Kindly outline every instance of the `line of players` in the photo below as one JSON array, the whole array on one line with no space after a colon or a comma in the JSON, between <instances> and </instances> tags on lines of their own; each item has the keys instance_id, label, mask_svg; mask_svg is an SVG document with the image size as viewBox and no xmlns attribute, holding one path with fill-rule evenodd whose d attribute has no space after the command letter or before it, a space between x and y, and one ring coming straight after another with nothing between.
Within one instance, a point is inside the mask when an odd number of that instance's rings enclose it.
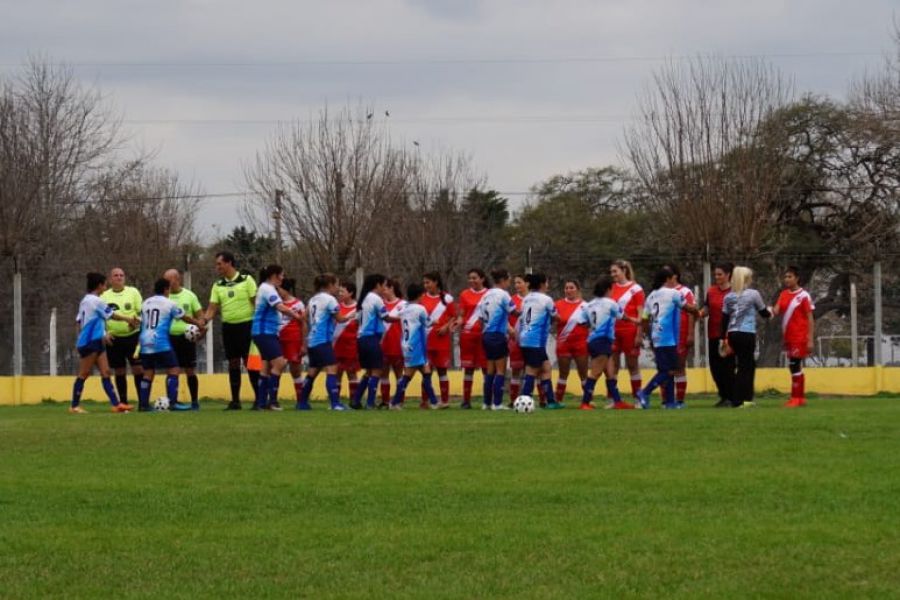
<instances>
[{"instance_id":1,"label":"line of players","mask_svg":"<svg viewBox=\"0 0 900 600\"><path fill-rule=\"evenodd\" d=\"M692 342L694 316L711 316L711 325L722 321L727 265L716 265L716 285L707 296L707 309L697 309L691 290L680 284L677 270L667 266L656 275L653 292L646 299L627 261L615 261L593 289L594 301L583 301L578 282L565 281L565 297L555 302L546 295L547 280L540 274L512 278L503 269L492 272L493 288L480 268L468 272L469 289L463 290L457 303L444 289L439 273L427 273L421 284L408 285L405 300L397 282L377 274L368 276L357 303L354 299L355 286L328 274L317 277L308 309L293 294L294 285L277 265L268 266L254 295L249 333L263 360L253 408L280 410L277 400L279 378L288 365L294 380L298 410L310 409L309 398L316 375L324 369L331 408L346 410L339 397L340 377L346 372L350 386L350 408L372 408L401 408L410 378L418 371L423 374L421 407L448 408L451 334L459 329L461 362L464 369L463 408L471 408L474 370L483 371L483 409L502 410L507 368L511 368L510 398L531 394L537 380L542 406L561 409L571 363L575 363L584 392L580 409L592 409L593 390L599 376L606 375L608 407L624 409L635 407L620 398L617 382L620 355L624 353L638 407L647 407L652 389L662 387L665 407L682 408L687 384L683 368ZM128 404L117 400L110 384L99 323L122 321L130 331L140 326L141 366L138 407L149 410L149 388L156 370L167 370L167 394L177 408L179 365L193 369L197 355L185 357L184 321L204 328L223 300L214 287L209 310L202 314L195 296L179 307L184 291L177 270L155 283L154 295L140 309L142 319L121 314L129 305L104 304L105 278L95 273L88 276L89 293L79 310L81 367L73 392L72 412L83 412L78 403L85 379L96 362L115 411L128 411ZM784 278L788 287L773 312L785 312L786 340L795 387L789 405L803 405L801 359L796 329L812 340L811 300L797 284L797 269L789 269ZM645 328L651 335L659 372L642 391L637 363ZM735 315L739 330L722 327L722 362L727 364L731 346L747 346L740 340L749 326L746 316ZM545 344L555 323L560 377L554 391ZM739 379L746 389L746 377L727 382L713 370L723 404L736 405L729 390ZM747 405L752 401L752 371L746 363L746 352L738 352L736 374L751 372L750 396L736 404ZM198 408L195 374L188 372L192 404L183 408ZM431 369L438 370L440 401L431 386ZM305 351L310 356L307 377L301 377L300 362ZM389 371L398 378L395 394L390 398ZM365 371L361 382L355 379L359 366ZM376 405L377 387L381 388L381 403ZM516 292L511 296L507 291L512 282ZM119 274L112 271L114 289ZM729 295L741 298L743 289ZM230 280L227 274L216 285ZM223 297L234 298L234 289ZM223 320L223 335L229 324Z\"/></svg>"}]
</instances>

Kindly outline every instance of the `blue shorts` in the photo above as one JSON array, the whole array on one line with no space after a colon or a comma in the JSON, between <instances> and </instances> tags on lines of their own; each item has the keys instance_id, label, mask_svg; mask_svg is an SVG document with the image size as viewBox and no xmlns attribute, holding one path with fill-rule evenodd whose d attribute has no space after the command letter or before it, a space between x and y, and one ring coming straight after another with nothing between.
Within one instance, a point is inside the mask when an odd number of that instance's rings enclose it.
<instances>
[{"instance_id":1,"label":"blue shorts","mask_svg":"<svg viewBox=\"0 0 900 600\"><path fill-rule=\"evenodd\" d=\"M277 335L267 334L260 334L251 336L258 350L262 359L268 361L281 357L283 353L280 341Z\"/></svg>"},{"instance_id":2,"label":"blue shorts","mask_svg":"<svg viewBox=\"0 0 900 600\"><path fill-rule=\"evenodd\" d=\"M543 367L544 362L549 360L548 356L546 352L546 348L521 347L521 350L526 366L533 368L539 368Z\"/></svg>"},{"instance_id":3,"label":"blue shorts","mask_svg":"<svg viewBox=\"0 0 900 600\"><path fill-rule=\"evenodd\" d=\"M83 358L96 354L103 354L106 350L103 339L91 340L87 345L78 347L77 350L80 356Z\"/></svg>"},{"instance_id":4,"label":"blue shorts","mask_svg":"<svg viewBox=\"0 0 900 600\"><path fill-rule=\"evenodd\" d=\"M322 344L308 348L307 354L309 367L319 369L335 365L337 364L332 343L327 342Z\"/></svg>"},{"instance_id":5,"label":"blue shorts","mask_svg":"<svg viewBox=\"0 0 900 600\"><path fill-rule=\"evenodd\" d=\"M658 371L663 372L671 372L677 370L678 366L678 359L677 346L667 346L665 347L658 347L654 349L655 359Z\"/></svg>"},{"instance_id":6,"label":"blue shorts","mask_svg":"<svg viewBox=\"0 0 900 600\"><path fill-rule=\"evenodd\" d=\"M357 338L357 344L359 364L362 369L381 369L383 366L383 352L381 346L381 336L375 335L371 335Z\"/></svg>"},{"instance_id":7,"label":"blue shorts","mask_svg":"<svg viewBox=\"0 0 900 600\"><path fill-rule=\"evenodd\" d=\"M613 340L601 337L588 342L588 348L591 358L596 358L602 355L604 355L608 357L612 355L612 348Z\"/></svg>"},{"instance_id":8,"label":"blue shorts","mask_svg":"<svg viewBox=\"0 0 900 600\"><path fill-rule=\"evenodd\" d=\"M497 360L505 358L509 355L509 348L508 339L505 334L497 332L490 332L482 334L482 344L484 349L485 355L488 360Z\"/></svg>"},{"instance_id":9,"label":"blue shorts","mask_svg":"<svg viewBox=\"0 0 900 600\"><path fill-rule=\"evenodd\" d=\"M178 361L174 349L161 352L148 354L143 353L139 355L143 369L148 370L166 370L174 367L178 367Z\"/></svg>"}]
</instances>

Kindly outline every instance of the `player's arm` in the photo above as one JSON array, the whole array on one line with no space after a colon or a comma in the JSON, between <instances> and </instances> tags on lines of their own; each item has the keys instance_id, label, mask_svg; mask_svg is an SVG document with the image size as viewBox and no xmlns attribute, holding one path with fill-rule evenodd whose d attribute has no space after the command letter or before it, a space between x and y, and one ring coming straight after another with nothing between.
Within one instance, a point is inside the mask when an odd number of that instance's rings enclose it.
<instances>
[{"instance_id":1,"label":"player's arm","mask_svg":"<svg viewBox=\"0 0 900 600\"><path fill-rule=\"evenodd\" d=\"M355 319L357 316L357 310L352 311L343 315L339 312L333 313L335 319L337 323L343 323Z\"/></svg>"},{"instance_id":2,"label":"player's arm","mask_svg":"<svg viewBox=\"0 0 900 600\"><path fill-rule=\"evenodd\" d=\"M814 346L814 336L815 324L814 315L811 309L808 313L808 333L807 348L808 352L812 353Z\"/></svg>"},{"instance_id":3,"label":"player's arm","mask_svg":"<svg viewBox=\"0 0 900 600\"><path fill-rule=\"evenodd\" d=\"M275 304L275 309L279 312L290 317L295 320L300 321L303 319L303 314L290 308L285 306L283 302L279 302Z\"/></svg>"},{"instance_id":4,"label":"player's arm","mask_svg":"<svg viewBox=\"0 0 900 600\"><path fill-rule=\"evenodd\" d=\"M635 348L641 347L643 343L644 332L649 333L650 322L649 321L649 314L645 312L645 306L643 302L637 306L637 314L644 316L639 323L640 325L637 329L635 337Z\"/></svg>"},{"instance_id":5,"label":"player's arm","mask_svg":"<svg viewBox=\"0 0 900 600\"><path fill-rule=\"evenodd\" d=\"M211 299L208 306L206 311L202 318L205 324L206 323L213 321L217 315L219 311L219 303Z\"/></svg>"}]
</instances>

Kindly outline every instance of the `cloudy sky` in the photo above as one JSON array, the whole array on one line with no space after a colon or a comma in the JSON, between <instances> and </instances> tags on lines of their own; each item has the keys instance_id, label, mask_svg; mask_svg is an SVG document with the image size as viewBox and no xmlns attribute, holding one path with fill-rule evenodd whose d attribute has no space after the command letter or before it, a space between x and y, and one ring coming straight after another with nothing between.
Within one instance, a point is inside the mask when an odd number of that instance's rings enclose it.
<instances>
[{"instance_id":1,"label":"cloudy sky","mask_svg":"<svg viewBox=\"0 0 900 600\"><path fill-rule=\"evenodd\" d=\"M0 73L9 74L31 53L72 64L78 77L108 93L121 110L136 143L158 151L158 161L213 194L243 190L242 168L281 120L309 117L326 104L369 103L390 112L390 131L400 144L418 140L424 150L453 149L469 152L493 188L512 193L514 203L534 182L556 173L620 161L615 146L643 84L665 58L705 54L765 56L794 80L798 90L843 97L849 78L879 64L881 54L890 47L890 24L900 0L645 0L621 1L443 0L295 1L129 0L29 1L0 0ZM240 198L207 199L201 212L201 231L208 237L237 224Z\"/></svg>"}]
</instances>

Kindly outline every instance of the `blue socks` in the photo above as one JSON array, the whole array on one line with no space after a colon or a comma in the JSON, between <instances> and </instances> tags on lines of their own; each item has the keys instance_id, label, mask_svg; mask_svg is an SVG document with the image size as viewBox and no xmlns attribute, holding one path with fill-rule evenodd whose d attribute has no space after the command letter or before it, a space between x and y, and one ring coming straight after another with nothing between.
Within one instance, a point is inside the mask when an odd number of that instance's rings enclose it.
<instances>
[{"instance_id":1,"label":"blue socks","mask_svg":"<svg viewBox=\"0 0 900 600\"><path fill-rule=\"evenodd\" d=\"M554 393L551 379L546 379L541 381L541 385L545 392L545 396L548 404L555 402Z\"/></svg>"},{"instance_id":2,"label":"blue socks","mask_svg":"<svg viewBox=\"0 0 900 600\"><path fill-rule=\"evenodd\" d=\"M307 374L301 394L300 400L298 404L301 406L309 406L310 399L313 386L315 380L315 376L311 377Z\"/></svg>"},{"instance_id":3,"label":"blue socks","mask_svg":"<svg viewBox=\"0 0 900 600\"><path fill-rule=\"evenodd\" d=\"M503 401L505 381L505 375L501 374L495 374L493 382L493 403L496 407L502 405Z\"/></svg>"},{"instance_id":4,"label":"blue socks","mask_svg":"<svg viewBox=\"0 0 900 600\"><path fill-rule=\"evenodd\" d=\"M367 378L363 378L367 381L367 408L374 408L375 406L377 392L380 379L379 377L371 376ZM363 389L361 385L359 389Z\"/></svg>"},{"instance_id":5,"label":"blue socks","mask_svg":"<svg viewBox=\"0 0 900 600\"><path fill-rule=\"evenodd\" d=\"M256 389L256 395L254 408L261 409L266 408L268 399L269 383L269 377L260 375Z\"/></svg>"},{"instance_id":6,"label":"blue socks","mask_svg":"<svg viewBox=\"0 0 900 600\"><path fill-rule=\"evenodd\" d=\"M398 380L396 390L394 395L391 401L391 405L397 405L403 402L405 392L410 381L410 378L404 375ZM433 397L433 390L432 395Z\"/></svg>"},{"instance_id":7,"label":"blue socks","mask_svg":"<svg viewBox=\"0 0 900 600\"><path fill-rule=\"evenodd\" d=\"M174 375L168 375L166 379L166 384L167 396L173 405L178 403L179 380L178 376Z\"/></svg>"},{"instance_id":8,"label":"blue socks","mask_svg":"<svg viewBox=\"0 0 900 600\"><path fill-rule=\"evenodd\" d=\"M617 403L622 401L620 393L617 386L617 379L607 379L606 382L607 394L613 401Z\"/></svg>"},{"instance_id":9,"label":"blue socks","mask_svg":"<svg viewBox=\"0 0 900 600\"><path fill-rule=\"evenodd\" d=\"M426 374L422 373L422 387L428 399L430 405L437 405L437 400L432 384L431 378L431 374Z\"/></svg>"},{"instance_id":10,"label":"blue socks","mask_svg":"<svg viewBox=\"0 0 900 600\"><path fill-rule=\"evenodd\" d=\"M369 379L370 379L367 375L363 375L359 381L357 388L355 393L351 399L351 405L356 406L360 406L363 394L368 390Z\"/></svg>"},{"instance_id":11,"label":"blue socks","mask_svg":"<svg viewBox=\"0 0 900 600\"><path fill-rule=\"evenodd\" d=\"M85 380L77 376L73 386L71 405L73 408L79 406L85 382Z\"/></svg>"},{"instance_id":12,"label":"blue socks","mask_svg":"<svg viewBox=\"0 0 900 600\"><path fill-rule=\"evenodd\" d=\"M589 377L584 381L582 386L583 390L582 404L588 404L592 402L593 398L594 391L596 383L596 379Z\"/></svg>"},{"instance_id":13,"label":"blue socks","mask_svg":"<svg viewBox=\"0 0 900 600\"><path fill-rule=\"evenodd\" d=\"M521 395L528 396L532 396L534 390L535 382L535 377L532 375L526 374L524 378L522 390Z\"/></svg>"},{"instance_id":14,"label":"blue socks","mask_svg":"<svg viewBox=\"0 0 900 600\"><path fill-rule=\"evenodd\" d=\"M106 394L111 405L114 406L118 405L119 403L114 387L109 377L103 377L102 380L102 386Z\"/></svg>"},{"instance_id":15,"label":"blue socks","mask_svg":"<svg viewBox=\"0 0 900 600\"><path fill-rule=\"evenodd\" d=\"M149 410L149 400L151 389L151 381L142 378L139 393L139 406Z\"/></svg>"},{"instance_id":16,"label":"blue socks","mask_svg":"<svg viewBox=\"0 0 900 600\"><path fill-rule=\"evenodd\" d=\"M486 406L491 406L492 402L493 390L493 384L495 376L492 374L488 374L484 373L483 376L483 404Z\"/></svg>"},{"instance_id":17,"label":"blue socks","mask_svg":"<svg viewBox=\"0 0 900 600\"><path fill-rule=\"evenodd\" d=\"M281 377L280 374L276 375L270 373L269 380L269 394L268 401L270 405L278 403L278 393L280 385L280 381Z\"/></svg>"},{"instance_id":18,"label":"blue socks","mask_svg":"<svg viewBox=\"0 0 900 600\"><path fill-rule=\"evenodd\" d=\"M340 386L338 376L337 374L326 374L326 388L331 406L335 406L340 404ZM311 389L312 382L308 381Z\"/></svg>"}]
</instances>

